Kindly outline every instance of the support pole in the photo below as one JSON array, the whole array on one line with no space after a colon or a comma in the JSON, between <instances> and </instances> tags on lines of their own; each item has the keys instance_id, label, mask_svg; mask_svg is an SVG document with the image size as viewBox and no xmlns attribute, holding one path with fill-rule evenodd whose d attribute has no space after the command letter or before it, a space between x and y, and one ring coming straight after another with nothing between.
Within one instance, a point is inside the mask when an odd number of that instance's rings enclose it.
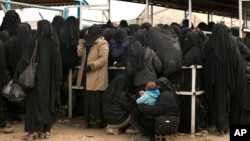
<instances>
[{"instance_id":1,"label":"support pole","mask_svg":"<svg viewBox=\"0 0 250 141\"><path fill-rule=\"evenodd\" d=\"M111 9L110 8L111 2L112 1L108 0L108 20L112 20L109 18L111 18L110 15L110 11Z\"/></svg>"},{"instance_id":2,"label":"support pole","mask_svg":"<svg viewBox=\"0 0 250 141\"><path fill-rule=\"evenodd\" d=\"M5 3L5 7L7 11L11 9L11 3L10 5L11 0L7 0L8 3Z\"/></svg>"},{"instance_id":3,"label":"support pole","mask_svg":"<svg viewBox=\"0 0 250 141\"><path fill-rule=\"evenodd\" d=\"M66 6L66 9L65 7L63 13L63 17L65 20L68 16L69 10Z\"/></svg>"},{"instance_id":4,"label":"support pole","mask_svg":"<svg viewBox=\"0 0 250 141\"><path fill-rule=\"evenodd\" d=\"M151 4L151 23L153 26L153 15L154 17L153 8L153 4Z\"/></svg>"},{"instance_id":5,"label":"support pole","mask_svg":"<svg viewBox=\"0 0 250 141\"><path fill-rule=\"evenodd\" d=\"M189 0L189 28L193 27L192 26L192 0Z\"/></svg>"},{"instance_id":6,"label":"support pole","mask_svg":"<svg viewBox=\"0 0 250 141\"><path fill-rule=\"evenodd\" d=\"M12 4L21 6L31 8L45 9L48 10L61 11L59 12L64 11L62 9L49 7L43 6L32 4L23 3L19 2L15 2L10 0L0 0L0 2L5 3L5 6L8 5L10 6ZM8 10L7 8L9 7L5 8ZM10 7L9 8L10 10Z\"/></svg>"},{"instance_id":7,"label":"support pole","mask_svg":"<svg viewBox=\"0 0 250 141\"><path fill-rule=\"evenodd\" d=\"M80 7L77 7L77 17L80 21L81 17L81 7L83 2L84 1L80 0L78 2L78 6Z\"/></svg>"},{"instance_id":8,"label":"support pole","mask_svg":"<svg viewBox=\"0 0 250 141\"><path fill-rule=\"evenodd\" d=\"M242 38L242 29L241 31L242 27L242 0L239 0L239 37Z\"/></svg>"},{"instance_id":9,"label":"support pole","mask_svg":"<svg viewBox=\"0 0 250 141\"><path fill-rule=\"evenodd\" d=\"M146 22L149 22L149 0L146 0Z\"/></svg>"},{"instance_id":10,"label":"support pole","mask_svg":"<svg viewBox=\"0 0 250 141\"><path fill-rule=\"evenodd\" d=\"M195 118L196 113L195 115L196 111L196 69L197 69L196 65L193 65L192 70L192 91L191 104L192 102L191 107L191 137L195 137L195 119L196 117Z\"/></svg>"},{"instance_id":11,"label":"support pole","mask_svg":"<svg viewBox=\"0 0 250 141\"><path fill-rule=\"evenodd\" d=\"M7 12L7 10L3 4L1 3L0 2L1 9L5 12Z\"/></svg>"}]
</instances>

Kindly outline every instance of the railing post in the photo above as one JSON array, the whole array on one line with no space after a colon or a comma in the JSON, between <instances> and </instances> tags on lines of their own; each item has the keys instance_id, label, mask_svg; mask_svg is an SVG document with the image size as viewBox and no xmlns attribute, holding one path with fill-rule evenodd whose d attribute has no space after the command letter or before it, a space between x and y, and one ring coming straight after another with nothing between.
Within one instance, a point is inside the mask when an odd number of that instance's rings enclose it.
<instances>
[{"instance_id":1,"label":"railing post","mask_svg":"<svg viewBox=\"0 0 250 141\"><path fill-rule=\"evenodd\" d=\"M68 81L68 113L69 111L68 116L70 118L72 118L72 69L69 70Z\"/></svg>"},{"instance_id":2,"label":"railing post","mask_svg":"<svg viewBox=\"0 0 250 141\"><path fill-rule=\"evenodd\" d=\"M196 113L196 69L197 69L196 65L193 65L192 68L192 88L191 92L192 90L191 103L191 137L194 137L195 135L195 121L196 115L195 117Z\"/></svg>"}]
</instances>

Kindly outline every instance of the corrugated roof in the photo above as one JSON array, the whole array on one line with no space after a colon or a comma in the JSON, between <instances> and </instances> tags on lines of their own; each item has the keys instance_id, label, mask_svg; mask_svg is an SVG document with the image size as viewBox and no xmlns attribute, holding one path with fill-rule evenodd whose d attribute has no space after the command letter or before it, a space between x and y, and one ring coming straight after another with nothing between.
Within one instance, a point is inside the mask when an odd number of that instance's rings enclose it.
<instances>
[{"instance_id":1,"label":"corrugated roof","mask_svg":"<svg viewBox=\"0 0 250 141\"><path fill-rule=\"evenodd\" d=\"M223 16L235 18L238 18L239 14L238 13L238 0L192 0L192 8L194 12L207 13ZM73 5L77 5L78 1L74 0L14 0L15 2L19 2L44 6L58 6ZM171 8L175 9L184 10L188 10L188 1L190 0L149 0L149 4ZM121 1L128 2L141 3L145 4L147 0L118 0ZM250 7L250 2L247 2L249 3L244 2L243 6L245 9L249 9ZM247 12L243 14L248 18L246 19L250 19L250 12L247 10ZM13 5L12 4L12 8L18 8Z\"/></svg>"},{"instance_id":2,"label":"corrugated roof","mask_svg":"<svg viewBox=\"0 0 250 141\"><path fill-rule=\"evenodd\" d=\"M238 18L239 14L238 9L238 0L192 0L192 6L193 12L206 13L211 13L217 15L235 18ZM188 10L188 0L149 0L149 4L171 8L175 9L184 10ZM145 4L146 2L146 0L118 0L121 1L130 2L141 3ZM250 2L246 3L245 1L243 5L243 6L245 9L249 9L250 7ZM250 20L250 12L249 13L247 10L246 15Z\"/></svg>"},{"instance_id":3,"label":"corrugated roof","mask_svg":"<svg viewBox=\"0 0 250 141\"><path fill-rule=\"evenodd\" d=\"M19 2L31 4L34 4L42 6L57 6L72 5L76 5L77 3L77 1L75 0L14 0L15 2Z\"/></svg>"}]
</instances>

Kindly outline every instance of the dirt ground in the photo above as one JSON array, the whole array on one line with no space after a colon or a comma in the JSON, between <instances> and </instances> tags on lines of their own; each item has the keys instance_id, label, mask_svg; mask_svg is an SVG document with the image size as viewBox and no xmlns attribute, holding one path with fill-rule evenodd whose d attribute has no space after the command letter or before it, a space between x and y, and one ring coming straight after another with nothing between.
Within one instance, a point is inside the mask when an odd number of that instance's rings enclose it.
<instances>
[{"instance_id":1,"label":"dirt ground","mask_svg":"<svg viewBox=\"0 0 250 141\"><path fill-rule=\"evenodd\" d=\"M51 139L44 139L42 140L53 141L131 141L131 138L137 137L140 135L132 135L124 133L122 133L118 135L110 135L105 133L105 129L87 129L86 130L84 121L80 118L74 118L72 119L58 120L56 124L54 126L52 130L52 132ZM228 134L223 137L219 137L213 134L208 135L203 137L193 137L192 138L190 134L187 134L183 135L177 135L168 137L167 141L229 141L229 136ZM18 122L20 123L16 123L12 124L12 126L15 130L15 132L10 134L4 134L0 133L0 141L22 141L25 134L24 131L24 126L23 122ZM43 139L37 139L37 141L41 140Z\"/></svg>"}]
</instances>

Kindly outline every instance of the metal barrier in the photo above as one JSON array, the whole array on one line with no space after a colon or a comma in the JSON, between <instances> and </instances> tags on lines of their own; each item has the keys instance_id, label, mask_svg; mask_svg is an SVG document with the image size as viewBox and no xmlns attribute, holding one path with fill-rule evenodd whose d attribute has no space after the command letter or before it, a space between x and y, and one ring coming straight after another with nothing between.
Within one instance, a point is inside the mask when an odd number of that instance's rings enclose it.
<instances>
[{"instance_id":1,"label":"metal barrier","mask_svg":"<svg viewBox=\"0 0 250 141\"><path fill-rule=\"evenodd\" d=\"M72 103L72 93L73 89L81 90L85 89L81 86L82 87L78 87L72 84L72 77L73 69L79 69L80 67L81 66L76 66L78 67L75 67L69 70L68 81L68 118L72 118L72 108L73 110ZM124 67L119 67L111 66L107 69L112 70L123 70L126 68Z\"/></svg>"},{"instance_id":2,"label":"metal barrier","mask_svg":"<svg viewBox=\"0 0 250 141\"><path fill-rule=\"evenodd\" d=\"M191 136L194 137L195 135L195 119L196 103L196 96L199 95L203 94L206 92L203 90L196 91L196 73L197 69L202 69L202 66L200 65L192 65L188 67L182 66L182 69L192 69L192 78L191 83L192 83L191 87L191 91L177 91L175 92L179 95L187 95L191 96Z\"/></svg>"},{"instance_id":3,"label":"metal barrier","mask_svg":"<svg viewBox=\"0 0 250 141\"><path fill-rule=\"evenodd\" d=\"M192 86L191 91L177 91L175 92L179 95L187 95L191 96L191 133L193 137L195 134L195 120L196 102L196 96L199 95L203 94L206 92L203 90L196 91L196 73L197 69L202 69L202 66L200 65L192 65L188 67L184 67L183 65L182 69L192 69ZM75 69L79 69L79 66L78 66L69 70L68 81L68 113L69 111L68 117L71 118L72 118L72 90L74 89L83 90L83 89L82 85L81 87L73 86L72 83L72 70ZM120 69L124 70L126 68L124 67L118 67L112 66L107 69L115 70L113 69Z\"/></svg>"}]
</instances>

